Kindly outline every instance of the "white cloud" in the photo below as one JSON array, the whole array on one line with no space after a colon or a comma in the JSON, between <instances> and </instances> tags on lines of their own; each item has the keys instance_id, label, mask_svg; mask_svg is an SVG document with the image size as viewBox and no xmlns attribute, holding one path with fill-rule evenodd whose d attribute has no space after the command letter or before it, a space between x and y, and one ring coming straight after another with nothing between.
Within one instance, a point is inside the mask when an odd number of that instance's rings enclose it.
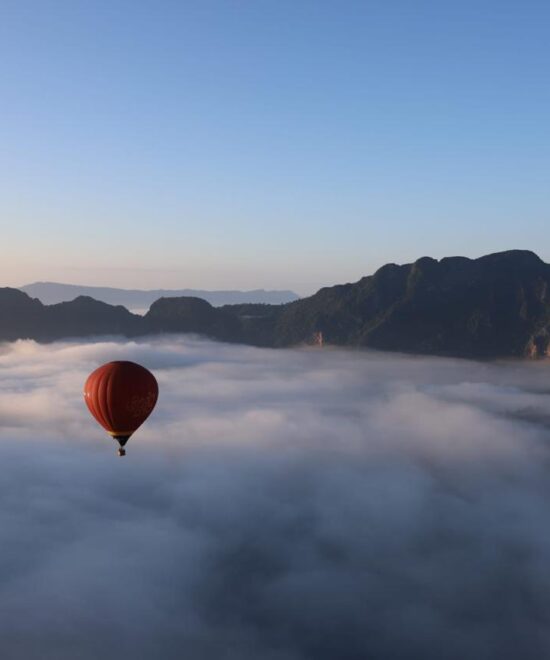
<instances>
[{"instance_id":1,"label":"white cloud","mask_svg":"<svg viewBox=\"0 0 550 660\"><path fill-rule=\"evenodd\" d=\"M184 336L132 342L107 339L90 344L17 342L0 347L0 654L8 659L168 658L270 660L385 658L542 658L550 652L548 480L550 392L547 363L480 363L339 350L274 351L212 343ZM117 459L114 444L90 416L80 396L85 378L97 365L112 359L132 359L153 370L161 385L157 410L129 442L127 459Z\"/></svg>"}]
</instances>

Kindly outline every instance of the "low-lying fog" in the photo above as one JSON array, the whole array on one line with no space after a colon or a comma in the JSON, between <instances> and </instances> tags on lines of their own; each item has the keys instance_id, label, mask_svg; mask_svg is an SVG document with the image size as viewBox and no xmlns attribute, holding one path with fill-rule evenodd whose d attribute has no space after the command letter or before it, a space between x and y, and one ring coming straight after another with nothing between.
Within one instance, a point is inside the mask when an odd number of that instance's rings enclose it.
<instances>
[{"instance_id":1,"label":"low-lying fog","mask_svg":"<svg viewBox=\"0 0 550 660\"><path fill-rule=\"evenodd\" d=\"M550 657L550 363L488 364L337 350L269 351L176 337L155 341L39 344L25 340L0 347L0 657L12 660L184 659L193 660L506 659ZM116 457L116 445L92 419L82 400L81 390L88 372L112 359L132 359L153 370L160 384L160 400L151 418L129 442L126 459Z\"/></svg>"}]
</instances>

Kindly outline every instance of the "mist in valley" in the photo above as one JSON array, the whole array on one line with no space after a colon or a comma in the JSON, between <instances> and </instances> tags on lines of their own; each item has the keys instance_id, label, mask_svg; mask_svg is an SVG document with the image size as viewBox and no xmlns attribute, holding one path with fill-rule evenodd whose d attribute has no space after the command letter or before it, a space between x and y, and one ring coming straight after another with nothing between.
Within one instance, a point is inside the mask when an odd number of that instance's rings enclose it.
<instances>
[{"instance_id":1,"label":"mist in valley","mask_svg":"<svg viewBox=\"0 0 550 660\"><path fill-rule=\"evenodd\" d=\"M258 660L393 658L542 658L550 648L550 479L550 395L548 362L487 363L329 349L263 350L176 336L133 342L107 338L91 343L18 341L0 346L0 654L28 659L171 658ZM117 458L115 444L90 417L80 395L86 375L100 364L115 359L133 360L155 372L161 392L155 413L130 441L126 459Z\"/></svg>"}]
</instances>

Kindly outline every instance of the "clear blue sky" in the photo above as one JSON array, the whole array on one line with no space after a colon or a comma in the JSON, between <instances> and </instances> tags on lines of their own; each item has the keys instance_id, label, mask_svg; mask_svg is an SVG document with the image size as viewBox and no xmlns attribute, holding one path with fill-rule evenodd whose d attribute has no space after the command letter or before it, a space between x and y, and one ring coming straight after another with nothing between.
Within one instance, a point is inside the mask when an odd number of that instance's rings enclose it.
<instances>
[{"instance_id":1,"label":"clear blue sky","mask_svg":"<svg viewBox=\"0 0 550 660\"><path fill-rule=\"evenodd\" d=\"M550 261L550 3L546 1L423 0L331 1L283 0L152 0L0 0L0 206L2 249L0 284L20 284L37 279L140 287L191 286L210 288L290 287L304 294L326 284L355 280L388 261L403 262L425 255L475 255L510 248L531 248Z\"/></svg>"}]
</instances>

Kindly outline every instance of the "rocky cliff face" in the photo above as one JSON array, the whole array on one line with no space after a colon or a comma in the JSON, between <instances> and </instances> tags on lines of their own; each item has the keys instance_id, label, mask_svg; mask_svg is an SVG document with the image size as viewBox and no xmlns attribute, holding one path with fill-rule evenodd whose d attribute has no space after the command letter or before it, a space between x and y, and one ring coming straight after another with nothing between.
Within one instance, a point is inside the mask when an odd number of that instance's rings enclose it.
<instances>
[{"instance_id":1,"label":"rocky cliff face","mask_svg":"<svg viewBox=\"0 0 550 660\"><path fill-rule=\"evenodd\" d=\"M540 355L548 351L548 330L550 326L550 267L531 252L512 251L487 256L474 260L459 257L436 260L425 257L412 264L399 266L390 264L356 283L323 289L310 298L286 305L277 322L276 341L277 345L289 345L304 341L316 331L321 331L326 342L341 345L369 346L380 349L446 355L477 357Z\"/></svg>"}]
</instances>

